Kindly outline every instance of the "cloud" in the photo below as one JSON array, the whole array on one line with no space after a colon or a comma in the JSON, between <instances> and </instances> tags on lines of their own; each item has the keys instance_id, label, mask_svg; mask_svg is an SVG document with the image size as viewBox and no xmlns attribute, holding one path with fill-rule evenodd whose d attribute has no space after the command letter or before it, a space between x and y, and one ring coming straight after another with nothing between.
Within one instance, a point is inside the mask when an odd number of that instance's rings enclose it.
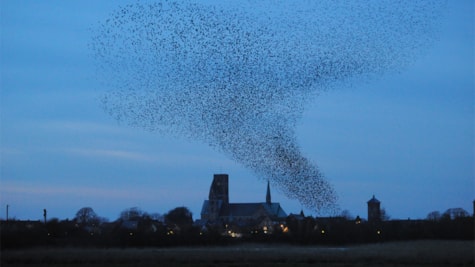
<instances>
[{"instance_id":1,"label":"cloud","mask_svg":"<svg viewBox=\"0 0 475 267\"><path fill-rule=\"evenodd\" d=\"M106 125L108 124L94 122L84 121L69 121L53 120L55 121L33 122L31 123L36 125L36 127L47 130L52 131L59 132L57 131L67 132L99 134L124 134L124 129L116 126Z\"/></svg>"},{"instance_id":2,"label":"cloud","mask_svg":"<svg viewBox=\"0 0 475 267\"><path fill-rule=\"evenodd\" d=\"M25 154L23 153L25 152L19 149L6 147L2 147L1 149L0 147L0 154L2 158L5 156L17 156Z\"/></svg>"},{"instance_id":3,"label":"cloud","mask_svg":"<svg viewBox=\"0 0 475 267\"><path fill-rule=\"evenodd\" d=\"M88 157L101 158L112 158L126 160L138 161L147 162L152 162L157 160L154 157L143 153L127 151L125 150L101 149L92 149L74 148L72 149L68 149L69 152L75 154L82 156Z\"/></svg>"},{"instance_id":4,"label":"cloud","mask_svg":"<svg viewBox=\"0 0 475 267\"><path fill-rule=\"evenodd\" d=\"M35 198L50 197L63 198L80 197L97 198L110 200L117 199L123 200L125 199L134 200L138 199L143 200L151 200L155 198L159 189L155 188L152 190L147 190L128 187L129 188L104 188L89 186L44 185L40 185L32 183L21 183L10 181L6 182L2 182L2 186L0 190L1 195L6 199L9 196L22 197L26 195L30 198L35 197ZM166 190L160 193L160 195L166 194Z\"/></svg>"},{"instance_id":5,"label":"cloud","mask_svg":"<svg viewBox=\"0 0 475 267\"><path fill-rule=\"evenodd\" d=\"M233 161L224 157L216 157L198 154L193 154L191 150L188 154L174 153L168 153L154 151L153 153L149 153L117 149L84 148L73 148L67 150L67 152L84 157L107 159L111 159L159 164L177 166L184 166L188 167L193 166L200 166L204 164L213 164L228 167L237 165Z\"/></svg>"},{"instance_id":6,"label":"cloud","mask_svg":"<svg viewBox=\"0 0 475 267\"><path fill-rule=\"evenodd\" d=\"M176 206L185 203L196 203L196 195L202 197L207 193L203 192L199 193L195 188L186 187L182 187L179 194L173 193L175 192L165 185L156 184L147 186L142 184L122 185L116 186L113 184L99 186L91 185L84 185L80 186L64 184L46 184L38 181L32 182L4 181L0 181L0 204L4 207L7 203L13 208L10 214L12 218L25 219L33 219L40 215L43 208L47 208L49 216L66 218L74 214L77 208L84 206L92 206L101 216L105 216L110 219L115 219L117 214L122 210L128 207L136 206L148 212L164 212Z\"/></svg>"}]
</instances>

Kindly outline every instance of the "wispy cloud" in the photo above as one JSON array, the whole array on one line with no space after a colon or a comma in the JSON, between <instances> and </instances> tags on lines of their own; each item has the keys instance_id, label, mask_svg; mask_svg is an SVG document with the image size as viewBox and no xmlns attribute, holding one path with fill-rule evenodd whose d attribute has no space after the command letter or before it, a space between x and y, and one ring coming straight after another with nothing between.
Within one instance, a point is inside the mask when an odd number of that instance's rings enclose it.
<instances>
[{"instance_id":1,"label":"wispy cloud","mask_svg":"<svg viewBox=\"0 0 475 267\"><path fill-rule=\"evenodd\" d=\"M191 152L187 154L175 153L171 153L159 151L153 153L149 152L142 152L117 149L80 148L67 149L67 152L84 157L117 159L120 160L135 161L168 165L195 166L205 164L212 164L226 167L235 166L236 163L225 157L215 157L208 155L202 155Z\"/></svg>"},{"instance_id":2,"label":"wispy cloud","mask_svg":"<svg viewBox=\"0 0 475 267\"><path fill-rule=\"evenodd\" d=\"M52 120L52 121L31 122L36 125L36 127L49 130L56 131L63 131L74 132L100 134L98 133L105 134L114 134L123 133L127 130L116 125L105 124L96 122L84 121Z\"/></svg>"},{"instance_id":3,"label":"wispy cloud","mask_svg":"<svg viewBox=\"0 0 475 267\"><path fill-rule=\"evenodd\" d=\"M42 185L31 183L21 183L9 181L10 182L3 182L0 190L0 194L4 196L13 195L27 195L31 198L33 196L40 197L54 197L58 198L67 197L69 198L74 197L88 198L114 200L118 199L125 200L123 199L138 200L136 199L145 200L153 200L160 189L154 188L153 190L149 190L142 188L106 188L96 187L65 185ZM160 194L165 195L168 193L164 190L164 192L160 192Z\"/></svg>"},{"instance_id":4,"label":"wispy cloud","mask_svg":"<svg viewBox=\"0 0 475 267\"><path fill-rule=\"evenodd\" d=\"M118 159L138 161L147 162L152 162L157 160L152 156L144 153L127 151L125 150L101 149L74 148L72 149L68 149L68 152L78 155L88 157L113 158Z\"/></svg>"},{"instance_id":5,"label":"wispy cloud","mask_svg":"<svg viewBox=\"0 0 475 267\"><path fill-rule=\"evenodd\" d=\"M7 156L12 156L23 155L24 153L25 152L21 150L16 148L2 147L0 147L0 157Z\"/></svg>"},{"instance_id":6,"label":"wispy cloud","mask_svg":"<svg viewBox=\"0 0 475 267\"><path fill-rule=\"evenodd\" d=\"M66 218L74 214L73 212L78 208L82 206L91 206L96 210L100 211L100 215L114 220L121 210L129 207L136 206L143 209L148 212L164 212L179 205L196 206L198 200L203 199L203 193L189 187L181 188L178 194L168 187L162 186L158 183L153 185L149 184L146 185L134 183L126 185L116 185L112 184L99 186L89 185L61 184L34 182L29 182L7 181L0 181L0 205L4 206L8 204L15 207L11 215L16 218L27 219L37 218L44 207L55 217ZM195 209L199 210L199 204Z\"/></svg>"},{"instance_id":7,"label":"wispy cloud","mask_svg":"<svg viewBox=\"0 0 475 267\"><path fill-rule=\"evenodd\" d=\"M184 146L178 139L176 143L168 137L161 139L152 139L150 135L145 135L142 139L137 137L140 142L136 142L127 136L132 133L130 129L124 128L114 125L102 124L97 122L57 120L49 121L33 121L22 124L26 128L22 130L30 132L35 129L35 136L43 136L40 132L46 132L49 139L58 138L61 142L56 143L49 146L38 145L26 146L21 143L17 144L13 144L11 148L1 148L0 152L2 156L7 157L19 156L29 154L60 154L77 156L85 158L97 159L131 161L160 164L170 166L202 166L205 164L219 166L224 168L227 167L237 166L235 162L228 158L215 152L204 149L202 145L190 143L189 146ZM89 140L88 146L79 146L77 140L77 136ZM150 145L146 147L143 146L144 138L150 138L146 140ZM114 142L108 140L128 140L124 143L119 141Z\"/></svg>"}]
</instances>

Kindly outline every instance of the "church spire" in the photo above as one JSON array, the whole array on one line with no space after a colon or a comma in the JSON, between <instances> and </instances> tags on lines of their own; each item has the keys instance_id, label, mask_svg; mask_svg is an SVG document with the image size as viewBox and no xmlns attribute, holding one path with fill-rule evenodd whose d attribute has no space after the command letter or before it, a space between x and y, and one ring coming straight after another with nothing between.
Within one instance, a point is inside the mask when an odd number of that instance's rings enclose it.
<instances>
[{"instance_id":1,"label":"church spire","mask_svg":"<svg viewBox=\"0 0 475 267\"><path fill-rule=\"evenodd\" d=\"M269 179L267 185L266 201L267 204L271 204L271 197L270 188L270 184Z\"/></svg>"}]
</instances>

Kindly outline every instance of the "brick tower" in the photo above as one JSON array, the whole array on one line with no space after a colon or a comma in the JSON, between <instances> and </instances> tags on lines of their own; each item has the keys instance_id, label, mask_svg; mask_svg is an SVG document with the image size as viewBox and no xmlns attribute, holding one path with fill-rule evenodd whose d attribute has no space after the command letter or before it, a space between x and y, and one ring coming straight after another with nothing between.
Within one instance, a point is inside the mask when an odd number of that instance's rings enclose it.
<instances>
[{"instance_id":1,"label":"brick tower","mask_svg":"<svg viewBox=\"0 0 475 267\"><path fill-rule=\"evenodd\" d=\"M368 208L368 222L373 223L380 222L381 220L381 214L380 205L380 201L376 199L374 195L373 195L372 199L371 199L367 202Z\"/></svg>"}]
</instances>

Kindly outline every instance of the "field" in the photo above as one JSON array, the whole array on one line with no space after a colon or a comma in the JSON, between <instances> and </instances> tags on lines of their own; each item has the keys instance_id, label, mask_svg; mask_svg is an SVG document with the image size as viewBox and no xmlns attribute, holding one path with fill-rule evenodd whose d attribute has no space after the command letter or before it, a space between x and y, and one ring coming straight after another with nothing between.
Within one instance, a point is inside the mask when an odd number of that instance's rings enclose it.
<instances>
[{"instance_id":1,"label":"field","mask_svg":"<svg viewBox=\"0 0 475 267\"><path fill-rule=\"evenodd\" d=\"M222 247L185 247L163 248L147 248L141 249L131 248L123 249L115 248L111 249L75 248L41 248L21 250L10 250L2 251L1 258L1 266L120 266L124 267L133 266L233 266L329 266L474 266L474 241L409 241L338 247L303 246L256 244L244 244Z\"/></svg>"}]
</instances>

